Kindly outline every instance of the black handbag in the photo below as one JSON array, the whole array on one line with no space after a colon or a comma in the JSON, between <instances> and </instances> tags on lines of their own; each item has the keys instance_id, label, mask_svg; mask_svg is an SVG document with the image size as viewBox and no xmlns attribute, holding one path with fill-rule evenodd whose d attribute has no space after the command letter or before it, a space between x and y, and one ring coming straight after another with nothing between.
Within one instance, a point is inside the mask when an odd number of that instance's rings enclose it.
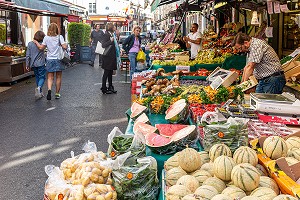
<instances>
[{"instance_id":1,"label":"black handbag","mask_svg":"<svg viewBox=\"0 0 300 200\"><path fill-rule=\"evenodd\" d=\"M109 54L113 47L113 45L108 45L110 46L106 47L103 53L104 56L110 55Z\"/></svg>"}]
</instances>

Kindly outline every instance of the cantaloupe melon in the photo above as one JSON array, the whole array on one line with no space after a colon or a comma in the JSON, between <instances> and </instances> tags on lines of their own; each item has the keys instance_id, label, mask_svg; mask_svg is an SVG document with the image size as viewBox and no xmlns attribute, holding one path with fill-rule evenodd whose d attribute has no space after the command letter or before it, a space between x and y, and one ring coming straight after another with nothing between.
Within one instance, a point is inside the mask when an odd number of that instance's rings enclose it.
<instances>
[{"instance_id":1,"label":"cantaloupe melon","mask_svg":"<svg viewBox=\"0 0 300 200\"><path fill-rule=\"evenodd\" d=\"M209 151L209 156L211 161L213 161L218 157L222 155L223 155L227 156L232 157L232 153L230 149L227 145L223 144L216 144L212 146Z\"/></svg>"},{"instance_id":2,"label":"cantaloupe melon","mask_svg":"<svg viewBox=\"0 0 300 200\"><path fill-rule=\"evenodd\" d=\"M299 162L298 160L293 157L285 157L286 160L289 166L292 165L293 165Z\"/></svg>"},{"instance_id":3,"label":"cantaloupe melon","mask_svg":"<svg viewBox=\"0 0 300 200\"><path fill-rule=\"evenodd\" d=\"M268 172L267 171L262 165L258 164L255 166L256 168L259 172L261 176L268 176Z\"/></svg>"},{"instance_id":4,"label":"cantaloupe melon","mask_svg":"<svg viewBox=\"0 0 300 200\"><path fill-rule=\"evenodd\" d=\"M224 181L230 181L231 179L231 172L233 168L236 164L233 159L233 158L226 156L222 156L224 155L217 157L214 162L214 173L217 178L219 178Z\"/></svg>"},{"instance_id":5,"label":"cantaloupe melon","mask_svg":"<svg viewBox=\"0 0 300 200\"><path fill-rule=\"evenodd\" d=\"M260 174L256 168L250 164L248 163L241 163L243 164L236 165L233 169L231 174L231 178L235 186L239 187L240 188L245 191L251 191L257 188L259 184L260 178Z\"/></svg>"},{"instance_id":6,"label":"cantaloupe melon","mask_svg":"<svg viewBox=\"0 0 300 200\"><path fill-rule=\"evenodd\" d=\"M205 180L211 177L212 177L210 173L208 171L202 170L197 170L191 174L193 176L197 179L200 185L201 186Z\"/></svg>"},{"instance_id":7,"label":"cantaloupe melon","mask_svg":"<svg viewBox=\"0 0 300 200\"><path fill-rule=\"evenodd\" d=\"M247 196L245 197L244 197L240 200L259 200L261 199L255 196Z\"/></svg>"},{"instance_id":8,"label":"cantaloupe melon","mask_svg":"<svg viewBox=\"0 0 300 200\"><path fill-rule=\"evenodd\" d=\"M201 200L203 199L198 196L199 195L193 194L189 194L185 196L180 200Z\"/></svg>"},{"instance_id":9,"label":"cantaloupe melon","mask_svg":"<svg viewBox=\"0 0 300 200\"><path fill-rule=\"evenodd\" d=\"M281 157L285 157L287 154L287 149L288 151L287 145L284 139L278 136L270 136L264 141L263 146L263 150L266 155L272 159L275 160Z\"/></svg>"},{"instance_id":10,"label":"cantaloupe melon","mask_svg":"<svg viewBox=\"0 0 300 200\"><path fill-rule=\"evenodd\" d=\"M298 148L293 148L289 150L287 154L288 157L293 157L299 161L300 161L300 149Z\"/></svg>"},{"instance_id":11,"label":"cantaloupe melon","mask_svg":"<svg viewBox=\"0 0 300 200\"><path fill-rule=\"evenodd\" d=\"M209 200L211 199L218 194L219 194L217 190L217 189L212 186L208 185L203 185L196 189L197 190L193 193L199 196L201 198L206 199L204 200Z\"/></svg>"},{"instance_id":12,"label":"cantaloupe melon","mask_svg":"<svg viewBox=\"0 0 300 200\"><path fill-rule=\"evenodd\" d=\"M226 195L222 194L219 194L215 196L210 200L234 200L234 199Z\"/></svg>"},{"instance_id":13,"label":"cantaloupe melon","mask_svg":"<svg viewBox=\"0 0 300 200\"><path fill-rule=\"evenodd\" d=\"M233 158L236 164L246 163L250 163L251 165L256 166L258 163L258 159L257 155L255 151L249 147L245 146L240 146L234 153Z\"/></svg>"},{"instance_id":14,"label":"cantaloupe melon","mask_svg":"<svg viewBox=\"0 0 300 200\"><path fill-rule=\"evenodd\" d=\"M277 194L275 195L279 195L280 191L277 184L273 179L266 176L261 176L263 177L260 177L259 187L265 187L270 188Z\"/></svg>"},{"instance_id":15,"label":"cantaloupe melon","mask_svg":"<svg viewBox=\"0 0 300 200\"><path fill-rule=\"evenodd\" d=\"M279 195L272 200L298 200L298 198L296 198L290 195L282 194L280 195Z\"/></svg>"},{"instance_id":16,"label":"cantaloupe melon","mask_svg":"<svg viewBox=\"0 0 300 200\"><path fill-rule=\"evenodd\" d=\"M213 186L216 190L217 188L218 193L221 193L226 187L225 183L220 179L216 177L211 177L207 179L203 182L202 186L203 185L208 185Z\"/></svg>"},{"instance_id":17,"label":"cantaloupe melon","mask_svg":"<svg viewBox=\"0 0 300 200\"><path fill-rule=\"evenodd\" d=\"M166 172L166 183L168 186L172 186L175 185L179 178L180 178L185 175L187 175L187 174L183 169L179 167L174 167L176 168L173 168Z\"/></svg>"},{"instance_id":18,"label":"cantaloupe melon","mask_svg":"<svg viewBox=\"0 0 300 200\"><path fill-rule=\"evenodd\" d=\"M183 185L189 189L190 191L195 192L195 190L199 187L200 187L199 181L193 176L191 175L185 175L178 179L178 182L177 180L176 185Z\"/></svg>"},{"instance_id":19,"label":"cantaloupe melon","mask_svg":"<svg viewBox=\"0 0 300 200\"><path fill-rule=\"evenodd\" d=\"M254 196L259 197L260 200L269 200L274 199L277 195L271 188L263 187L259 187L253 191L252 192L250 196Z\"/></svg>"},{"instance_id":20,"label":"cantaloupe melon","mask_svg":"<svg viewBox=\"0 0 300 200\"><path fill-rule=\"evenodd\" d=\"M212 162L208 162L210 163L206 163L202 165L200 169L208 172L212 175L210 176L214 176L213 166L214 166Z\"/></svg>"},{"instance_id":21,"label":"cantaloupe melon","mask_svg":"<svg viewBox=\"0 0 300 200\"><path fill-rule=\"evenodd\" d=\"M295 136L291 136L293 137L288 137L290 138L286 139L286 143L288 148L288 150L294 148L300 148L300 137Z\"/></svg>"},{"instance_id":22,"label":"cantaloupe melon","mask_svg":"<svg viewBox=\"0 0 300 200\"><path fill-rule=\"evenodd\" d=\"M181 200L182 198L183 197L189 194L193 194L192 193L189 189L182 185L175 185L171 187L167 190L166 197L167 200Z\"/></svg>"},{"instance_id":23,"label":"cantaloupe melon","mask_svg":"<svg viewBox=\"0 0 300 200\"><path fill-rule=\"evenodd\" d=\"M171 157L166 161L164 165L164 169L167 171L171 169L179 166L178 160L179 154L179 152L177 153Z\"/></svg>"},{"instance_id":24,"label":"cantaloupe melon","mask_svg":"<svg viewBox=\"0 0 300 200\"><path fill-rule=\"evenodd\" d=\"M230 197L234 199L240 199L246 196L246 193L241 189L235 186L230 186L226 188L222 191L222 195L223 194Z\"/></svg>"},{"instance_id":25,"label":"cantaloupe melon","mask_svg":"<svg viewBox=\"0 0 300 200\"><path fill-rule=\"evenodd\" d=\"M195 171L201 167L201 158L199 153L194 149L190 148L187 148L180 152L178 159L179 165L183 170L184 170L189 173Z\"/></svg>"},{"instance_id":26,"label":"cantaloupe melon","mask_svg":"<svg viewBox=\"0 0 300 200\"><path fill-rule=\"evenodd\" d=\"M210 162L210 160L208 152L204 151L200 151L202 152L197 152L200 154L201 160L202 165L206 163Z\"/></svg>"}]
</instances>

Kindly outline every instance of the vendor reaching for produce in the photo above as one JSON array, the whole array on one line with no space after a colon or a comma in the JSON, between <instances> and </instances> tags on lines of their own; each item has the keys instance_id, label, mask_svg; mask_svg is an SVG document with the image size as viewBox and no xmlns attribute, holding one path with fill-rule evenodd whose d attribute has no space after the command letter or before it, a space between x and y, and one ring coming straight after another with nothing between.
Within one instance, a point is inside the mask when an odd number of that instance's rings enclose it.
<instances>
[{"instance_id":1,"label":"vendor reaching for produce","mask_svg":"<svg viewBox=\"0 0 300 200\"><path fill-rule=\"evenodd\" d=\"M272 47L268 45L266 41L251 37L244 33L238 33L234 39L231 45L241 52L247 52L247 63L244 69L242 78L242 82L247 81L252 74L258 80L258 84L256 88L256 93L266 93L281 94L286 82L284 74L280 61L278 56Z\"/></svg>"},{"instance_id":2,"label":"vendor reaching for produce","mask_svg":"<svg viewBox=\"0 0 300 200\"><path fill-rule=\"evenodd\" d=\"M202 33L198 32L198 25L197 23L193 23L191 29L191 33L187 36L186 36L182 39L185 41L187 49L188 48L190 48L191 54L191 60L194 60L196 57L198 53L198 51L202 49L201 46L201 34Z\"/></svg>"}]
</instances>

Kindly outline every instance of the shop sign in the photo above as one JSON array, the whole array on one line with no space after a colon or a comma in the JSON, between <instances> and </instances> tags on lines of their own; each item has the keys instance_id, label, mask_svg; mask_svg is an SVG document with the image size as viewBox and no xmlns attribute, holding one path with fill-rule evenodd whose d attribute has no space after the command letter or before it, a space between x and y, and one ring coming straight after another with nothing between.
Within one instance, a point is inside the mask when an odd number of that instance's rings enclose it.
<instances>
[{"instance_id":1,"label":"shop sign","mask_svg":"<svg viewBox=\"0 0 300 200\"><path fill-rule=\"evenodd\" d=\"M183 71L190 72L190 66L185 66L177 65L176 67L176 71L179 70L179 71Z\"/></svg>"},{"instance_id":2,"label":"shop sign","mask_svg":"<svg viewBox=\"0 0 300 200\"><path fill-rule=\"evenodd\" d=\"M68 21L71 22L79 22L79 16L68 15L70 16L68 16Z\"/></svg>"},{"instance_id":3,"label":"shop sign","mask_svg":"<svg viewBox=\"0 0 300 200\"><path fill-rule=\"evenodd\" d=\"M91 20L85 20L86 25L87 24L91 24Z\"/></svg>"}]
</instances>

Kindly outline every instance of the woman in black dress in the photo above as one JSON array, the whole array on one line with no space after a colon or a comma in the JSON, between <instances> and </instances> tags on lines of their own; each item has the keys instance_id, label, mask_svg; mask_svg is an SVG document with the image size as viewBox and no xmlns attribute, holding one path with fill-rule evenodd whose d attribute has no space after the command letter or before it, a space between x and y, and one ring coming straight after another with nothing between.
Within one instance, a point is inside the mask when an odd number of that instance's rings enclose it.
<instances>
[{"instance_id":1,"label":"woman in black dress","mask_svg":"<svg viewBox=\"0 0 300 200\"><path fill-rule=\"evenodd\" d=\"M101 89L103 94L110 94L117 93L112 84L112 78L114 70L117 70L117 63L116 50L116 46L115 48L116 43L114 35L114 25L111 23L107 23L106 27L106 31L104 35L103 34L102 46L104 49L108 48L110 49L107 55L103 55L102 63L102 67L104 71L102 79L102 87ZM108 80L108 87L107 89L106 82Z\"/></svg>"}]
</instances>

